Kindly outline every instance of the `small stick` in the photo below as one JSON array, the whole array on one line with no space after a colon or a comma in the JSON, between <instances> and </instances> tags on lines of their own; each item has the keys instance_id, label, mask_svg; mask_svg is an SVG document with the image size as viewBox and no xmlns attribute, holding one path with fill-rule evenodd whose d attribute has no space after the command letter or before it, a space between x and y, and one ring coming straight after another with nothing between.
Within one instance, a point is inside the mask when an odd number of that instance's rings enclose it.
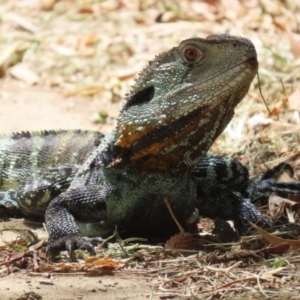
<instances>
[{"instance_id":1,"label":"small stick","mask_svg":"<svg viewBox=\"0 0 300 300\"><path fill-rule=\"evenodd\" d=\"M185 233L185 231L181 225L176 217L170 204L167 198L165 198L164 201L167 206L168 209L172 217L176 224L179 229L180 233Z\"/></svg>"},{"instance_id":2,"label":"small stick","mask_svg":"<svg viewBox=\"0 0 300 300\"><path fill-rule=\"evenodd\" d=\"M258 71L257 71L256 75L257 73L258 85L259 91L264 103L265 104L267 109L270 115L271 113L271 112L262 93L260 82L259 74Z\"/></svg>"}]
</instances>

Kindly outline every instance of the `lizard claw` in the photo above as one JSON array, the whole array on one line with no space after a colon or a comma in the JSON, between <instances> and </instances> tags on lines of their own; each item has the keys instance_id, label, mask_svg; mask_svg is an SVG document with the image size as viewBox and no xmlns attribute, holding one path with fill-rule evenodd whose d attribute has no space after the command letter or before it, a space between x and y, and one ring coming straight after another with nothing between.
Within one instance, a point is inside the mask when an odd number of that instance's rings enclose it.
<instances>
[{"instance_id":1,"label":"lizard claw","mask_svg":"<svg viewBox=\"0 0 300 300\"><path fill-rule=\"evenodd\" d=\"M67 250L70 257L70 261L75 261L76 257L74 253L74 250L79 249L88 251L90 255L95 255L96 253L94 249L94 246L98 245L100 243L104 240L100 237L92 237L92 238L75 235L71 236L68 236L62 237L53 241L50 241L48 246L47 249L47 255L49 255L53 259L59 252L63 250Z\"/></svg>"}]
</instances>

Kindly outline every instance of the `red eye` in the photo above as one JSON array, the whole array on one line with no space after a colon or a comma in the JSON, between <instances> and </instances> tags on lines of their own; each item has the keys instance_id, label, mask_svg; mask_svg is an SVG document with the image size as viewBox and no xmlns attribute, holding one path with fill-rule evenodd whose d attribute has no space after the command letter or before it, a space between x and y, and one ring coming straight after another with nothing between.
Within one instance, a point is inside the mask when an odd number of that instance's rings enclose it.
<instances>
[{"instance_id":1,"label":"red eye","mask_svg":"<svg viewBox=\"0 0 300 300\"><path fill-rule=\"evenodd\" d=\"M189 47L184 50L184 54L185 58L189 61L195 61L199 58L200 54L200 52L197 48L191 47Z\"/></svg>"}]
</instances>

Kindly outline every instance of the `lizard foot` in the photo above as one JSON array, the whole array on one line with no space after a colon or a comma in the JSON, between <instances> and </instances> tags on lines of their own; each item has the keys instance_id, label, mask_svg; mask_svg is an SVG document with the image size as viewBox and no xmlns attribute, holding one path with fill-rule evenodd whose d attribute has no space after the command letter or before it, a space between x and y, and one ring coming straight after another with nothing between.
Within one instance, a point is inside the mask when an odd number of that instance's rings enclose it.
<instances>
[{"instance_id":1,"label":"lizard foot","mask_svg":"<svg viewBox=\"0 0 300 300\"><path fill-rule=\"evenodd\" d=\"M47 255L51 256L52 261L58 253L63 250L67 250L70 258L70 261L76 261L76 257L74 251L74 250L79 249L88 251L90 255L95 255L96 253L94 249L94 246L98 245L100 243L104 240L100 237L92 237L92 238L75 235L72 236L65 236L57 239L53 241L50 241L47 247Z\"/></svg>"}]
</instances>

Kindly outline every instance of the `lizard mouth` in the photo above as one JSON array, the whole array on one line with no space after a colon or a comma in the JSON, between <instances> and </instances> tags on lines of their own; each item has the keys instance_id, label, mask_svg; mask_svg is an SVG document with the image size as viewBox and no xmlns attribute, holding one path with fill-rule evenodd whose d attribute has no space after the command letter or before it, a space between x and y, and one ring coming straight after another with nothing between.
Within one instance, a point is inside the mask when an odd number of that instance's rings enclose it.
<instances>
[{"instance_id":1,"label":"lizard mouth","mask_svg":"<svg viewBox=\"0 0 300 300\"><path fill-rule=\"evenodd\" d=\"M257 70L258 68L258 62L256 58L256 57L253 56L253 57L248 58L246 61L253 70Z\"/></svg>"}]
</instances>

